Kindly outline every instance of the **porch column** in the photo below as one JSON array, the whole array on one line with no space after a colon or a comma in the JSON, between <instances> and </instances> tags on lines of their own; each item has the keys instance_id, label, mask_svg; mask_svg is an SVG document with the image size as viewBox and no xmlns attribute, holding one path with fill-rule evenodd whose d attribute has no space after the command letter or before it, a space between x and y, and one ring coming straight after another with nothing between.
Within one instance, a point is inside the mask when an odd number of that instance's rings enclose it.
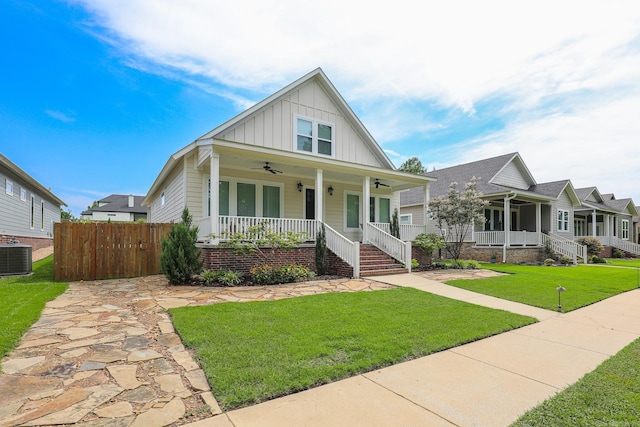
<instances>
[{"instance_id":1,"label":"porch column","mask_svg":"<svg viewBox=\"0 0 640 427\"><path fill-rule=\"evenodd\" d=\"M592 224L592 237L596 237L596 214L595 210L591 212Z\"/></svg>"},{"instance_id":2,"label":"porch column","mask_svg":"<svg viewBox=\"0 0 640 427\"><path fill-rule=\"evenodd\" d=\"M430 182L427 182L425 186L424 187L424 195L423 212L424 218L423 216L424 233L427 233L427 224L429 216L429 211L430 189Z\"/></svg>"},{"instance_id":3,"label":"porch column","mask_svg":"<svg viewBox=\"0 0 640 427\"><path fill-rule=\"evenodd\" d=\"M362 195L363 193L362 208L362 225L363 229L362 242L366 243L368 242L367 229L367 225L369 222L369 209L370 187L370 176L363 176L363 188Z\"/></svg>"},{"instance_id":4,"label":"porch column","mask_svg":"<svg viewBox=\"0 0 640 427\"><path fill-rule=\"evenodd\" d=\"M607 237L607 243L608 241L608 237L612 235L613 234L612 229L612 222L609 214L607 214L604 219L605 219L605 223L604 226L605 230L604 232L604 236Z\"/></svg>"},{"instance_id":5,"label":"porch column","mask_svg":"<svg viewBox=\"0 0 640 427\"><path fill-rule=\"evenodd\" d=\"M317 169L316 174L315 189L316 187L315 196L315 219L324 222L323 213L324 212L323 205L324 190L323 185L323 169Z\"/></svg>"},{"instance_id":6,"label":"porch column","mask_svg":"<svg viewBox=\"0 0 640 427\"><path fill-rule=\"evenodd\" d=\"M516 195L511 195L504 198L504 224L503 222L504 234L503 259L502 262L504 263L508 262L506 260L507 249L510 245L510 221L511 217L510 208L510 200L514 198Z\"/></svg>"},{"instance_id":7,"label":"porch column","mask_svg":"<svg viewBox=\"0 0 640 427\"><path fill-rule=\"evenodd\" d=\"M537 201L536 206L536 231L538 238L538 245L542 245L541 228L541 203Z\"/></svg>"},{"instance_id":8,"label":"porch column","mask_svg":"<svg viewBox=\"0 0 640 427\"><path fill-rule=\"evenodd\" d=\"M212 240L213 244L217 245L220 243L219 216L219 167L220 159L219 154L212 151L210 159L210 204L209 208L210 210L211 232L214 236Z\"/></svg>"}]
</instances>

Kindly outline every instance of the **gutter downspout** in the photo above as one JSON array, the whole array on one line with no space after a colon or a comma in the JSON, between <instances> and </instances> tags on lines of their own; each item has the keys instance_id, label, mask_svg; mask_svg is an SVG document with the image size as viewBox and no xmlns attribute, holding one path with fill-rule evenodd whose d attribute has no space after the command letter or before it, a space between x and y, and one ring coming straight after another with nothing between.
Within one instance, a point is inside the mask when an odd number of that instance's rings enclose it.
<instances>
[{"instance_id":1,"label":"gutter downspout","mask_svg":"<svg viewBox=\"0 0 640 427\"><path fill-rule=\"evenodd\" d=\"M504 241L503 250L502 262L506 264L506 258L507 248L509 245L510 220L511 216L510 211L510 200L512 200L517 196L512 193L511 195L507 195L504 199L504 229L505 237Z\"/></svg>"}]
</instances>

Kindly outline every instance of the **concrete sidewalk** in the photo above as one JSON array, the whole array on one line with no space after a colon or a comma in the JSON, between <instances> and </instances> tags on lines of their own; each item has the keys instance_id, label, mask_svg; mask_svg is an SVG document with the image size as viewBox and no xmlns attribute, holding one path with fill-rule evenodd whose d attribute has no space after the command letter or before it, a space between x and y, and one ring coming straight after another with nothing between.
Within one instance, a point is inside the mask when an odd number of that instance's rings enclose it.
<instances>
[{"instance_id":1,"label":"concrete sidewalk","mask_svg":"<svg viewBox=\"0 0 640 427\"><path fill-rule=\"evenodd\" d=\"M409 286L453 298L533 316L542 322L428 356L239 410L232 411L190 425L195 427L302 426L507 426L527 410L576 381L640 336L640 290L631 291L567 314L560 314L484 296L455 288L414 275L408 275L376 277L381 281L401 286Z\"/></svg>"}]
</instances>

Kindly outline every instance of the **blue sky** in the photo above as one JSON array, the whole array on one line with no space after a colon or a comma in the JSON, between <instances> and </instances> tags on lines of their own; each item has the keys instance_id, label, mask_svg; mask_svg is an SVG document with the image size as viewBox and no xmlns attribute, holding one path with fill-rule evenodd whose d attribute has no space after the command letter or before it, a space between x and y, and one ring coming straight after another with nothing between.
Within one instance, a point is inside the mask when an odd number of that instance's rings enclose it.
<instances>
[{"instance_id":1,"label":"blue sky","mask_svg":"<svg viewBox=\"0 0 640 427\"><path fill-rule=\"evenodd\" d=\"M416 155L429 170L515 151L520 152L538 183L570 178L576 187L597 186L601 192L640 201L640 8L635 1L554 1L516 2L491 0L425 3L425 10L415 10L415 2L408 1L360 3L331 0L304 5L290 0L236 1L101 0L37 1L6 0L0 3L0 31L3 65L0 69L0 151L65 201L76 216L93 201L114 193L145 194L169 156L190 142L316 67L322 68L396 165Z\"/></svg>"}]
</instances>

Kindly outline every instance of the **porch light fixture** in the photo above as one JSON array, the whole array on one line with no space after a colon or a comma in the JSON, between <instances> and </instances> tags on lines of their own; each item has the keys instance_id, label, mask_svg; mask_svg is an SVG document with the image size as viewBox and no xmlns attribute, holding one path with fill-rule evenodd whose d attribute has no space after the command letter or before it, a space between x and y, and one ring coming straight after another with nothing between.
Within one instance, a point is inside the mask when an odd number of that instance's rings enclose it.
<instances>
[{"instance_id":1,"label":"porch light fixture","mask_svg":"<svg viewBox=\"0 0 640 427\"><path fill-rule=\"evenodd\" d=\"M333 191L334 191L333 187L330 185L327 190L328 190L328 194L331 196L333 195Z\"/></svg>"},{"instance_id":2,"label":"porch light fixture","mask_svg":"<svg viewBox=\"0 0 640 427\"><path fill-rule=\"evenodd\" d=\"M563 286L559 286L555 289L558 291L558 312L561 312L562 309L560 297L561 293L565 291L566 290Z\"/></svg>"},{"instance_id":3,"label":"porch light fixture","mask_svg":"<svg viewBox=\"0 0 640 427\"><path fill-rule=\"evenodd\" d=\"M298 182L297 185L297 190L300 192L302 192L303 186L304 185L300 182Z\"/></svg>"}]
</instances>

